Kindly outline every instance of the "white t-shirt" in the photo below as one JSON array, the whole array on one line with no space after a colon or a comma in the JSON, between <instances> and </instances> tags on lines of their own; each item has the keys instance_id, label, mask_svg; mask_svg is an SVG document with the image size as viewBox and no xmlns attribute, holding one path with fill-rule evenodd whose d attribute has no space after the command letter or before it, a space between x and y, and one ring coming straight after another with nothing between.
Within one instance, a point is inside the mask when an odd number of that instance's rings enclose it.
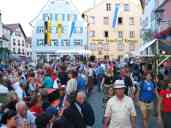
<instances>
[{"instance_id":1,"label":"white t-shirt","mask_svg":"<svg viewBox=\"0 0 171 128\"><path fill-rule=\"evenodd\" d=\"M130 117L132 116L136 116L136 112L135 107L133 101L130 97L126 96L121 100L120 100L115 96L111 98L107 103L105 114L105 117L109 117L111 118L109 126L109 128L131 128L131 122Z\"/></svg>"},{"instance_id":2,"label":"white t-shirt","mask_svg":"<svg viewBox=\"0 0 171 128\"><path fill-rule=\"evenodd\" d=\"M66 89L66 93L69 95L73 92L77 91L77 80L75 79L70 79L67 83Z\"/></svg>"},{"instance_id":3,"label":"white t-shirt","mask_svg":"<svg viewBox=\"0 0 171 128\"><path fill-rule=\"evenodd\" d=\"M23 100L23 95L24 93L21 87L20 86L19 82L17 82L12 85L12 86L16 93L19 99L19 100Z\"/></svg>"}]
</instances>

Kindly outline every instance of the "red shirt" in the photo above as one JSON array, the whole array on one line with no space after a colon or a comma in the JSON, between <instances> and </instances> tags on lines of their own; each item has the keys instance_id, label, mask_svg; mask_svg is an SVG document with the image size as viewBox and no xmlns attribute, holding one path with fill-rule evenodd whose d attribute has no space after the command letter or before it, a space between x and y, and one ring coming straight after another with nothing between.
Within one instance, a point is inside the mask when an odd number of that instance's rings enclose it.
<instances>
[{"instance_id":1,"label":"red shirt","mask_svg":"<svg viewBox=\"0 0 171 128\"><path fill-rule=\"evenodd\" d=\"M41 107L40 107L33 105L30 109L31 112L34 113L35 117L36 116L44 111L43 110Z\"/></svg>"},{"instance_id":2,"label":"red shirt","mask_svg":"<svg viewBox=\"0 0 171 128\"><path fill-rule=\"evenodd\" d=\"M171 90L162 90L161 89L160 94L163 98L162 101L162 111L165 112L171 112Z\"/></svg>"}]
</instances>

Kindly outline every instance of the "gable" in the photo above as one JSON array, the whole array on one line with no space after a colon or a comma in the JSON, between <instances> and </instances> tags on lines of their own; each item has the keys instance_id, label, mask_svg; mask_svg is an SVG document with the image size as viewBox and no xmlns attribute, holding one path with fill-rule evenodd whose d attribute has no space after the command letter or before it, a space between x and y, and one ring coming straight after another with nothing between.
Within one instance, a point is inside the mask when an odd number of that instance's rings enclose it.
<instances>
[{"instance_id":1,"label":"gable","mask_svg":"<svg viewBox=\"0 0 171 128\"><path fill-rule=\"evenodd\" d=\"M75 14L78 16L78 20L82 21L80 22L85 22L83 18L82 18L80 13L76 7L75 7L73 3L66 0L48 0L47 4L43 7L39 13L30 23L33 27L37 24L42 21L43 17L44 14L49 16L46 17L51 17L55 18L55 14L54 16L55 13L63 15L61 14L68 14L66 13Z\"/></svg>"}]
</instances>

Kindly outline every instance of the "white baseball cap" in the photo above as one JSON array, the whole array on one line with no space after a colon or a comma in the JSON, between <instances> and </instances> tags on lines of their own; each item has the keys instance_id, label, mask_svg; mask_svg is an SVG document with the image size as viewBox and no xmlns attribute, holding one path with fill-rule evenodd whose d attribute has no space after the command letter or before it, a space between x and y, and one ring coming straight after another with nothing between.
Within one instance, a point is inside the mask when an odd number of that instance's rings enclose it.
<instances>
[{"instance_id":1,"label":"white baseball cap","mask_svg":"<svg viewBox=\"0 0 171 128\"><path fill-rule=\"evenodd\" d=\"M114 84L114 89L125 88L126 87L124 81L122 80L116 80Z\"/></svg>"}]
</instances>

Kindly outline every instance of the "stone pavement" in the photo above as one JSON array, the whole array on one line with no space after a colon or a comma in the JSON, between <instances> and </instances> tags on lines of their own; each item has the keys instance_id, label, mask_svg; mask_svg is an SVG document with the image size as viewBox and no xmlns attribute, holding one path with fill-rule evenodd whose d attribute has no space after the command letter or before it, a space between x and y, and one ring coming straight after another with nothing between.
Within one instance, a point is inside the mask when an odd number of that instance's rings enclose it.
<instances>
[{"instance_id":1,"label":"stone pavement","mask_svg":"<svg viewBox=\"0 0 171 128\"><path fill-rule=\"evenodd\" d=\"M96 121L94 127L92 128L102 128L102 123L104 111L102 104L103 105L102 101L103 95L101 92L98 92L96 87L95 86L94 90L93 90L91 95L88 99L94 110L95 114ZM137 128L142 128L141 115L141 113L139 109L137 108L136 107L137 113ZM154 116L151 116L149 127L150 128L159 128L157 127L156 118Z\"/></svg>"}]
</instances>

